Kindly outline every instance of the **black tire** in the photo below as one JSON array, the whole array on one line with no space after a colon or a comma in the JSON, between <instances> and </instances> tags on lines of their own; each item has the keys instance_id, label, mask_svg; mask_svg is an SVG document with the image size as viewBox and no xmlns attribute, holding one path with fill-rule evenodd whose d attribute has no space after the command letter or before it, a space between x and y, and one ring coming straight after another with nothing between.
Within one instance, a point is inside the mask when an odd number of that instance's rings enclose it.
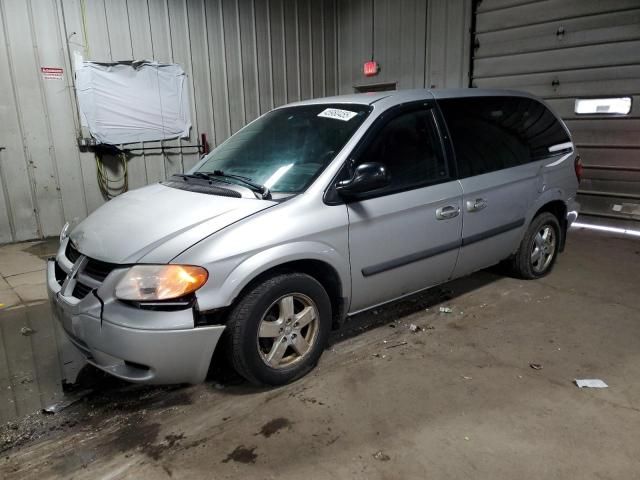
<instances>
[{"instance_id":1,"label":"black tire","mask_svg":"<svg viewBox=\"0 0 640 480\"><path fill-rule=\"evenodd\" d=\"M561 230L559 222L556 216L548 212L542 212L534 218L526 232L516 253L511 259L509 266L511 273L515 276L524 279L536 279L546 276L552 269L557 259L561 242ZM548 227L552 229L555 241L552 250L552 256L548 263L538 270L532 261L532 254L534 250L536 242L536 235Z\"/></svg>"},{"instance_id":2,"label":"black tire","mask_svg":"<svg viewBox=\"0 0 640 480\"><path fill-rule=\"evenodd\" d=\"M315 367L326 345L332 324L331 302L327 293L321 284L311 276L300 273L282 273L266 278L254 286L239 299L231 311L227 321L225 349L231 364L237 372L249 381L257 385L283 385L302 377ZM295 364L278 368L273 368L267 364L260 352L258 337L259 328L263 317L278 300L290 294L300 294L312 300L317 310L317 328L314 339L308 351Z\"/></svg>"}]
</instances>

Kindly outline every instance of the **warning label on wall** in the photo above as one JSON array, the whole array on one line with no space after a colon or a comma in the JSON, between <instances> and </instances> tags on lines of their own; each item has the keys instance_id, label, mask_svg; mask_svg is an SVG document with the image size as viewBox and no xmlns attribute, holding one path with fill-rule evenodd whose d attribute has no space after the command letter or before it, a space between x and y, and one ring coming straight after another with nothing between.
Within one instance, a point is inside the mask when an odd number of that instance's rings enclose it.
<instances>
[{"instance_id":1,"label":"warning label on wall","mask_svg":"<svg viewBox=\"0 0 640 480\"><path fill-rule=\"evenodd\" d=\"M42 67L40 68L43 79L48 80L63 80L63 68L59 67Z\"/></svg>"}]
</instances>

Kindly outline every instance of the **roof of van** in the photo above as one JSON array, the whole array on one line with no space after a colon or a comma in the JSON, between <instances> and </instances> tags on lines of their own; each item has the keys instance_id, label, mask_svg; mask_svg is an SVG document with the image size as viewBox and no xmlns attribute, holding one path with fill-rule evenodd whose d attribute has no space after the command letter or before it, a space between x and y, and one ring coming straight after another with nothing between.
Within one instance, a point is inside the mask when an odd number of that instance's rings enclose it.
<instances>
[{"instance_id":1,"label":"roof of van","mask_svg":"<svg viewBox=\"0 0 640 480\"><path fill-rule=\"evenodd\" d=\"M354 104L371 105L381 100L385 99L385 103L390 104L398 104L410 101L417 101L427 99L462 98L485 96L514 96L536 98L532 95L525 92L509 90L483 89L473 88L458 88L454 89L425 89L401 90L350 94L306 100L289 104L286 106L294 106L333 103Z\"/></svg>"}]
</instances>

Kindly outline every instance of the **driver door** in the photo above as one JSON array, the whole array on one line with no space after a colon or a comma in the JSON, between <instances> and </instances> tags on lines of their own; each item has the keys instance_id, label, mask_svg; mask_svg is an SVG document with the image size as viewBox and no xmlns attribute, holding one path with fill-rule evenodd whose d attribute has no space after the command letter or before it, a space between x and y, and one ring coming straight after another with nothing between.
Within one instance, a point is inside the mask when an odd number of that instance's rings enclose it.
<instances>
[{"instance_id":1,"label":"driver door","mask_svg":"<svg viewBox=\"0 0 640 480\"><path fill-rule=\"evenodd\" d=\"M385 187L364 194L348 203L350 260L352 283L351 313L377 305L448 280L453 272L461 242L462 220L461 212L462 194L461 188L444 153L431 102L422 102L386 112L364 141L363 147L356 149L352 168L364 162L378 162L385 166L390 176L390 183Z\"/></svg>"}]
</instances>

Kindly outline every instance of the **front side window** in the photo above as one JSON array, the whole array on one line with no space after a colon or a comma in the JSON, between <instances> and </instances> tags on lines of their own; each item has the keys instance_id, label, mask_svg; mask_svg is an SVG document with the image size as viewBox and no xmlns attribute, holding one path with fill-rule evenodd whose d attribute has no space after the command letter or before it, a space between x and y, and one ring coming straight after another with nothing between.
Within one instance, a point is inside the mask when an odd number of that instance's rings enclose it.
<instances>
[{"instance_id":1,"label":"front side window","mask_svg":"<svg viewBox=\"0 0 640 480\"><path fill-rule=\"evenodd\" d=\"M530 98L500 96L451 99L438 100L448 126L451 136L461 177L478 175L543 159L558 153L558 146L566 145L570 140L567 132L552 112L540 102Z\"/></svg>"},{"instance_id":2,"label":"front side window","mask_svg":"<svg viewBox=\"0 0 640 480\"><path fill-rule=\"evenodd\" d=\"M388 193L443 181L449 178L449 173L443 153L440 139L431 109L424 108L397 115L387 122L381 129L376 132L374 137L358 158L357 164L368 162L375 162L385 165L390 177L390 184L381 191Z\"/></svg>"},{"instance_id":3,"label":"front side window","mask_svg":"<svg viewBox=\"0 0 640 480\"><path fill-rule=\"evenodd\" d=\"M369 114L371 107L364 105L337 105L320 104L282 108L270 112L243 128L214 150L198 168L197 172L221 172L227 175L241 176L255 183L263 185L276 193L298 193L306 189L333 159Z\"/></svg>"}]
</instances>

